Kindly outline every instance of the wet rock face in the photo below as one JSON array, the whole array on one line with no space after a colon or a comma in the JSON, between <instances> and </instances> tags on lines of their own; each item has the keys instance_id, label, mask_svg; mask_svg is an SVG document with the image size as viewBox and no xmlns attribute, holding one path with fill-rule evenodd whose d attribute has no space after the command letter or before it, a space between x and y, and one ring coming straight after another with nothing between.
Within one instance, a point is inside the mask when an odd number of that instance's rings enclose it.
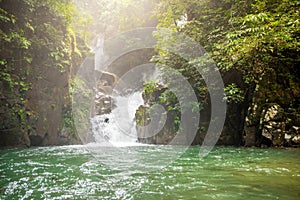
<instances>
[{"instance_id":1,"label":"wet rock face","mask_svg":"<svg viewBox=\"0 0 300 200\"><path fill-rule=\"evenodd\" d=\"M31 146L37 146L41 145L45 137L43 137L39 135L30 135L29 137L31 142Z\"/></svg>"},{"instance_id":2,"label":"wet rock face","mask_svg":"<svg viewBox=\"0 0 300 200\"><path fill-rule=\"evenodd\" d=\"M155 114L152 115L152 119L151 120L150 114L150 109L149 105L142 105L137 109L135 117L137 125L136 128L137 132L138 140L140 143L149 144L168 144L174 139L176 131L175 130L176 128L174 122L174 113L171 112L160 115L155 116ZM156 130L152 127L148 127L152 120L155 120L155 124L157 123L163 125L164 123L164 125L161 130ZM183 141L182 144L184 143Z\"/></svg>"},{"instance_id":3,"label":"wet rock face","mask_svg":"<svg viewBox=\"0 0 300 200\"><path fill-rule=\"evenodd\" d=\"M32 144L29 143L31 143L27 133L21 130L21 132L18 132L12 129L10 130L0 132L0 150L1 148L14 147L28 147Z\"/></svg>"},{"instance_id":4,"label":"wet rock face","mask_svg":"<svg viewBox=\"0 0 300 200\"><path fill-rule=\"evenodd\" d=\"M266 110L264 118L262 123L263 127L262 132L263 139L262 144L264 146L289 146L300 147L300 125L298 121L299 114L297 110L287 109L283 109L279 104L274 104Z\"/></svg>"},{"instance_id":5,"label":"wet rock face","mask_svg":"<svg viewBox=\"0 0 300 200\"><path fill-rule=\"evenodd\" d=\"M244 130L245 134L244 138L245 142L244 146L245 145L247 147L254 147L256 144L256 127L254 126L245 126Z\"/></svg>"},{"instance_id":6,"label":"wet rock face","mask_svg":"<svg viewBox=\"0 0 300 200\"><path fill-rule=\"evenodd\" d=\"M136 113L136 117L138 140L143 143L152 144L169 144L172 140L172 144L185 145L187 144L190 145L190 139L188 135L182 135L180 134L178 121L180 117L180 113L174 110L168 110L169 105L165 105L161 104L160 99L160 95L168 89L162 86L158 86L153 92L149 93L143 93L143 97L145 105L139 107ZM241 140L241 131L239 130L243 128L243 123L240 123L243 119L240 114L241 106L239 107L233 105L228 109L227 118L223 131L218 141L217 145L239 145ZM163 106L167 112L167 118L164 127L158 133L153 136L149 137L145 137L145 134L139 126L146 127L150 122L149 111L153 105L157 104L157 103ZM191 144L194 145L201 145L205 138L208 128L210 124L211 112L211 105L208 103L203 105L203 108L200 112L200 121L198 125L199 129ZM189 126L185 128L188 130Z\"/></svg>"},{"instance_id":7,"label":"wet rock face","mask_svg":"<svg viewBox=\"0 0 300 200\"><path fill-rule=\"evenodd\" d=\"M100 80L99 82L104 86L108 86L113 87L118 83L119 79L115 74L108 72L106 72L102 71L100 75Z\"/></svg>"},{"instance_id":8,"label":"wet rock face","mask_svg":"<svg viewBox=\"0 0 300 200\"><path fill-rule=\"evenodd\" d=\"M96 89L95 87L95 93L96 93L94 102L95 104L95 115L100 115L107 114L111 113L111 112L115 105L112 96L113 90L117 83L118 83L119 79L116 75L108 72L100 72L102 73L98 76L101 78L97 81Z\"/></svg>"},{"instance_id":9,"label":"wet rock face","mask_svg":"<svg viewBox=\"0 0 300 200\"><path fill-rule=\"evenodd\" d=\"M156 116L151 116L156 119L151 119L150 112L151 106L153 106L157 103L159 98L162 93L168 89L160 85L152 92L146 94L145 92L142 94L145 104L140 106L137 110L135 116L136 124L137 124L136 128L137 132L138 140L140 143L151 144L169 144L174 138L176 134L176 125L174 122L175 113L169 111L164 117L160 115ZM155 120L154 124L155 123L165 123L161 130L160 129L157 133L153 133L153 128L147 127L151 122L151 120ZM167 105L162 105L167 111ZM166 116L166 121L163 120Z\"/></svg>"},{"instance_id":10,"label":"wet rock face","mask_svg":"<svg viewBox=\"0 0 300 200\"><path fill-rule=\"evenodd\" d=\"M98 92L96 96L95 103L95 114L97 115L101 115L110 113L112 109L111 110L112 100L111 96L103 94L104 93Z\"/></svg>"}]
</instances>

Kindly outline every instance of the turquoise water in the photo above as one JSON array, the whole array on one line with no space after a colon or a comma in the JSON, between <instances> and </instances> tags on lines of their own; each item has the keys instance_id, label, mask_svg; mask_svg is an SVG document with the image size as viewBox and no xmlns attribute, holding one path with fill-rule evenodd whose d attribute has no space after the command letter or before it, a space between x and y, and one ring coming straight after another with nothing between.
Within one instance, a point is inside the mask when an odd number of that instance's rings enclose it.
<instances>
[{"instance_id":1,"label":"turquoise water","mask_svg":"<svg viewBox=\"0 0 300 200\"><path fill-rule=\"evenodd\" d=\"M254 200L282 199L293 200L300 199L300 149L255 149L239 148L217 147L205 158L199 158L199 147L191 147L178 159L165 168L161 168L157 162L149 163L153 169L149 171L144 171L134 165L129 169L119 167L117 162L110 165L101 162L101 157L96 158L83 146L72 146L68 147L54 147L8 150L0 150L0 199L123 199L141 199L145 200L158 199L214 199L237 200L241 199ZM134 147L122 147L121 149L130 152L142 152L142 156L154 158L159 162L160 152L164 152L167 147L161 146L136 146Z\"/></svg>"}]
</instances>

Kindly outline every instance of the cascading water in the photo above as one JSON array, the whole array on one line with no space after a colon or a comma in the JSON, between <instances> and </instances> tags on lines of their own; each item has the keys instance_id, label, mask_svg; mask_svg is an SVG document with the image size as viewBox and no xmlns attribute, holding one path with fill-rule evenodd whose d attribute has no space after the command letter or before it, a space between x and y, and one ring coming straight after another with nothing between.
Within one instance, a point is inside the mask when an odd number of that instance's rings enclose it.
<instances>
[{"instance_id":1,"label":"cascading water","mask_svg":"<svg viewBox=\"0 0 300 200\"><path fill-rule=\"evenodd\" d=\"M135 113L138 107L143 104L142 92L135 92L126 96L114 95L111 97L114 99L115 107L110 114L97 115L91 119L92 129L94 138L96 143L101 145L105 145L109 144L115 146L128 146L137 145L137 139L135 117Z\"/></svg>"},{"instance_id":2,"label":"cascading water","mask_svg":"<svg viewBox=\"0 0 300 200\"><path fill-rule=\"evenodd\" d=\"M122 95L116 92L111 95L109 92L97 91L98 97L100 99L106 99L102 102L105 104L111 104L111 107L108 109L101 104L100 111L91 120L92 132L96 145L115 146L142 145L136 142L138 140L136 131L135 114L139 106L144 104L141 91L144 82L151 80L159 80L160 75L159 70L155 68L154 64L147 63L137 66L123 74L122 77L118 77L121 81L118 83L108 85L115 91L135 91L129 94L126 92L126 95ZM105 63L109 57L104 50L104 36L100 34L96 41L94 69L102 73L106 71ZM104 80L105 84L102 83L101 88L108 88L107 80Z\"/></svg>"}]
</instances>

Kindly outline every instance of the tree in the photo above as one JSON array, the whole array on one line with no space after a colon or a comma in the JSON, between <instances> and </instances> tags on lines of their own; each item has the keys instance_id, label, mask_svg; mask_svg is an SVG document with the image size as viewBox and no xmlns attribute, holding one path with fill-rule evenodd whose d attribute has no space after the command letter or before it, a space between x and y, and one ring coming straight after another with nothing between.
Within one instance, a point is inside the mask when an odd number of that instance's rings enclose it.
<instances>
[{"instance_id":1,"label":"tree","mask_svg":"<svg viewBox=\"0 0 300 200\"><path fill-rule=\"evenodd\" d=\"M285 108L290 107L296 107L297 101L299 97L299 69L295 66L299 66L299 13L298 8L300 2L296 0L290 1L265 0L263 1L247 0L242 2L234 0L225 1L207 0L198 1L194 0L183 1L179 0L161 0L157 10L157 15L159 19L159 26L169 28L184 33L200 43L211 56L223 74L224 79L226 86L225 90L228 103L232 108L241 107L241 109L234 111L246 113L241 117L245 119L240 124L244 124L247 111L249 107L248 119L248 126L255 126L256 141L256 145L260 145L262 138L262 122L264 117L264 113L270 105L275 103ZM158 50L159 56L154 60L162 66L163 71L168 72L169 67L181 70L194 86L198 85L200 80L191 81L193 76L194 70L175 56L166 51L162 48L164 44L158 44ZM243 125L239 130L240 139L244 131ZM195 87L195 92L202 93ZM235 74L235 78L229 75Z\"/></svg>"},{"instance_id":2,"label":"tree","mask_svg":"<svg viewBox=\"0 0 300 200\"><path fill-rule=\"evenodd\" d=\"M297 66L299 65L299 12L297 8L299 7L299 1L278 1L267 0L263 1L254 1L250 10L243 16L231 18L232 29L226 33L227 40L220 45L219 49L223 49L223 54L228 55L224 62L227 67L237 68L243 72L245 82L253 87L252 95L253 99L248 118L249 119L248 126L256 126L256 144L260 145L262 138L262 130L264 126L264 114L268 108L274 104L279 104L282 108L297 107L297 100L299 97L299 70Z\"/></svg>"}]
</instances>

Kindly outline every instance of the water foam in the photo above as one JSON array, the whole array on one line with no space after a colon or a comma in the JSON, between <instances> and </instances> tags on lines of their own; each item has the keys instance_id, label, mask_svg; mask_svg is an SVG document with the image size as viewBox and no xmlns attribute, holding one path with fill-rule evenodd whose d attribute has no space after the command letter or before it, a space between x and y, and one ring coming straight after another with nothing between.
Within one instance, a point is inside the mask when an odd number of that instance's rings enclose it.
<instances>
[{"instance_id":1,"label":"water foam","mask_svg":"<svg viewBox=\"0 0 300 200\"><path fill-rule=\"evenodd\" d=\"M135 113L139 106L143 104L142 93L140 92L136 92L126 96L114 95L113 98L115 102L116 107L112 111L111 113L102 115L97 115L91 119L92 128L93 134L95 140L95 144L91 144L89 145L114 146L134 146L141 145L137 141L136 125L135 118Z\"/></svg>"}]
</instances>

